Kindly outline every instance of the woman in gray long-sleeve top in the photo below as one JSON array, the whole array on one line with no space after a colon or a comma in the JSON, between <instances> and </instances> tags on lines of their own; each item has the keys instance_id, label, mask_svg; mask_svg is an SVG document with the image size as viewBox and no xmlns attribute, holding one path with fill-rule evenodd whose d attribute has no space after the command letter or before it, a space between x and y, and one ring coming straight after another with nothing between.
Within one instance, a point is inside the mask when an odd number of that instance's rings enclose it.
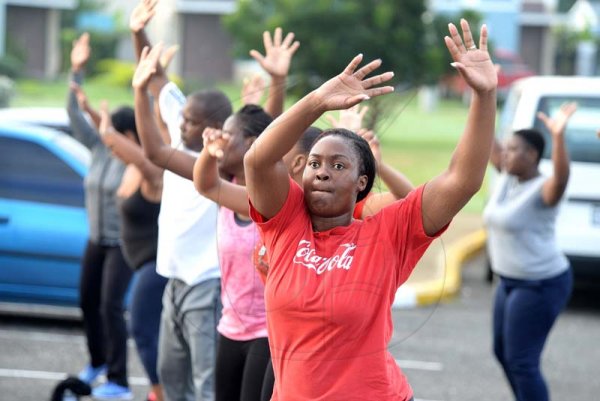
<instances>
[{"instance_id":1,"label":"woman in gray long-sleeve top","mask_svg":"<svg viewBox=\"0 0 600 401\"><path fill-rule=\"evenodd\" d=\"M85 179L86 206L89 224L89 239L82 262L80 286L80 304L83 314L85 331L90 358L90 363L79 375L79 379L92 384L99 375L106 372L107 383L94 389L94 395L116 399L131 399L132 395L128 386L126 369L127 361L127 330L124 318L124 299L132 273L123 256L119 242L120 228L116 195L126 166L114 157L98 136L97 129L90 124L78 102L74 87L69 92L67 109L74 137L91 150L92 158L89 172ZM82 83L83 77L82 71L89 57L89 35L85 34L74 43L71 55L71 79L78 85ZM111 115L113 125L118 132L136 131L133 109L123 107ZM98 116L91 114L92 121Z\"/></svg>"}]
</instances>

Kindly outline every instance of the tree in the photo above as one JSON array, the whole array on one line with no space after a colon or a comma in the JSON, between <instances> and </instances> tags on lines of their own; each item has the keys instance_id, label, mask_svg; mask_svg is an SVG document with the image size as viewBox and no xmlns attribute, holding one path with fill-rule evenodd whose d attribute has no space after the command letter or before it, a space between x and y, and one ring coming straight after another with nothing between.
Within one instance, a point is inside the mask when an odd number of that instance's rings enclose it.
<instances>
[{"instance_id":1,"label":"tree","mask_svg":"<svg viewBox=\"0 0 600 401\"><path fill-rule=\"evenodd\" d=\"M366 60L381 58L383 62L382 71L391 70L397 72L397 79L417 84L426 78L427 58L425 28L422 18L425 8L424 0L239 0L237 12L224 18L225 25L236 40L236 56L247 56L250 49L262 49L262 32L280 26L287 32L294 32L302 46L295 56L293 70L297 91L304 92L319 85L325 80L339 73L356 54L363 52Z\"/></svg>"}]
</instances>

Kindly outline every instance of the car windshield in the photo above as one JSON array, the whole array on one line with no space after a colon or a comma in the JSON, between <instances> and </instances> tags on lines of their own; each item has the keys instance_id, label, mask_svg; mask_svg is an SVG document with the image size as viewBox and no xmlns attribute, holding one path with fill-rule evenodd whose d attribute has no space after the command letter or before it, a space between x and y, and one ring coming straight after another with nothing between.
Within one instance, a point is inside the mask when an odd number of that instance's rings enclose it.
<instances>
[{"instance_id":1,"label":"car windshield","mask_svg":"<svg viewBox=\"0 0 600 401\"><path fill-rule=\"evenodd\" d=\"M563 103L573 101L577 102L578 106L577 110L570 120L565 133L566 142L571 161L583 162L600 163L600 141L595 133L600 129L600 98L596 97L544 97L539 101L538 110L543 112L550 116L555 115ZM540 120L536 117L534 127L544 133L547 143L551 144L551 139L548 131ZM546 146L543 158L551 158L551 146Z\"/></svg>"}]
</instances>

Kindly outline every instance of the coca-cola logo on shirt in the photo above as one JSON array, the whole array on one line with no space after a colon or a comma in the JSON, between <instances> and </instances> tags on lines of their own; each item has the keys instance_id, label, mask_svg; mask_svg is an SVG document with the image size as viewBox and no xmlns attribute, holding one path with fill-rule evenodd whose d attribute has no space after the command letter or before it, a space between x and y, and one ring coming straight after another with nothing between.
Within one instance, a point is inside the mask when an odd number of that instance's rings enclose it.
<instances>
[{"instance_id":1,"label":"coca-cola logo on shirt","mask_svg":"<svg viewBox=\"0 0 600 401\"><path fill-rule=\"evenodd\" d=\"M299 264L313 270L319 275L327 271L330 271L334 269L340 269L349 270L352 264L354 250L356 249L356 245L352 243L341 244L334 255L328 258L317 255L310 241L302 240L298 243L298 248L293 261L295 264Z\"/></svg>"}]
</instances>

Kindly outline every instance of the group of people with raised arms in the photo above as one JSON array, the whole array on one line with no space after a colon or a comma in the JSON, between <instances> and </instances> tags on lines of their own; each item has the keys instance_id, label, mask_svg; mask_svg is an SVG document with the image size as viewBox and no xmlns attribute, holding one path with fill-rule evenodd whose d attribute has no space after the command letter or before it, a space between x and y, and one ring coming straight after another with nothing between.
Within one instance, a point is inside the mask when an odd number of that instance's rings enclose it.
<instances>
[{"instance_id":1,"label":"group of people with raised arms","mask_svg":"<svg viewBox=\"0 0 600 401\"><path fill-rule=\"evenodd\" d=\"M137 271L131 310L132 333L152 387L152 399L162 401L221 400L413 400L413 391L387 348L393 331L391 307L397 289L407 280L421 256L481 186L488 161L499 161L500 145L494 143L497 73L487 51L487 28L483 26L476 46L467 21L461 20L462 36L452 23L444 39L457 70L474 91L466 125L447 169L424 185L415 188L407 178L382 161L378 138L360 124L366 110L359 103L391 92L392 71L373 76L382 61L364 62L360 54L340 73L284 111L286 81L293 56L300 46L291 32L284 36L280 28L264 34L264 55L253 49L251 53L271 79L266 107L250 103L234 113L229 99L219 90L198 91L186 96L168 79L161 61L162 43L152 47L144 30L154 14L157 0L141 0L129 19L138 63L133 79L134 107L109 114L107 105L95 113L78 84L71 85L69 105L73 124L86 125L86 139L98 147L87 186L88 213L95 210L91 202L111 203L113 230L107 238L92 234L82 275L82 306L91 361L79 377L90 384L107 371L107 382L93 389L97 399L132 399L126 376L126 337L122 302L133 270ZM492 237L492 262L502 276L494 320L496 352L519 400L541 400L529 394L531 374L518 375L508 351L528 345L511 320L509 311L520 307L507 300L523 286L517 280L549 280L553 292L539 301L553 304L552 313L538 324L548 330L568 297L568 278L557 291L556 275L568 275L568 267L557 253L551 270L535 269L521 275L519 260L504 261L505 248L515 242L504 231ZM551 219L554 213L543 208L556 206L566 185L568 158L558 139L555 144L555 177L513 194L543 200L520 212ZM506 171L522 181L537 181L534 166L517 160L515 146L509 144ZM80 85L81 72L90 51L86 34L73 44L73 79ZM559 138L574 107L568 106L556 120L543 116L555 138ZM311 125L326 112L343 110L340 120L330 119L334 127L323 131ZM390 192L371 193L377 174ZM539 355L546 335L536 337L538 373ZM501 225L510 214L488 219ZM107 219L98 210L89 219ZM117 117L126 110L126 125ZM82 110L90 114L92 122L83 118ZM527 355L533 367L536 355Z\"/></svg>"}]
</instances>

